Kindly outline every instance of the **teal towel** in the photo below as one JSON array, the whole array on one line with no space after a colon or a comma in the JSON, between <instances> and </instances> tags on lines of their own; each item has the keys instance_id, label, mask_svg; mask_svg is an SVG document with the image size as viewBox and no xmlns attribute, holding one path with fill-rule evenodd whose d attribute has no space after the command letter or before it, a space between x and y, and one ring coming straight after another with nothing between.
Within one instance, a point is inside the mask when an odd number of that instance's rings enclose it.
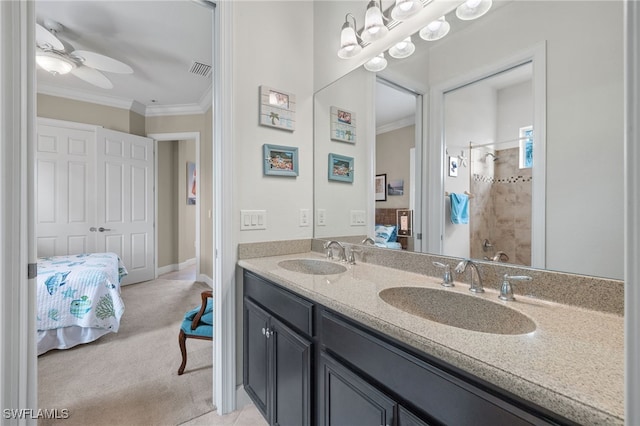
<instances>
[{"instance_id":1,"label":"teal towel","mask_svg":"<svg viewBox=\"0 0 640 426\"><path fill-rule=\"evenodd\" d=\"M469 198L466 194L462 194L450 193L451 215L451 222L454 224L469 224L469 216L468 212Z\"/></svg>"}]
</instances>

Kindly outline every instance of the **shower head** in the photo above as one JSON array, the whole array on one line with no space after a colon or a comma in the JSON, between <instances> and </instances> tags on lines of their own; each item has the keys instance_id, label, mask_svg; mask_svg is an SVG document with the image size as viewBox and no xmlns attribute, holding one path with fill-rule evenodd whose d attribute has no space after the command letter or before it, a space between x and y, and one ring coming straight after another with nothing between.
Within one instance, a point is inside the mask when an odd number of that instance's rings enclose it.
<instances>
[{"instance_id":1,"label":"shower head","mask_svg":"<svg viewBox=\"0 0 640 426\"><path fill-rule=\"evenodd\" d=\"M493 153L489 152L485 154L485 162L486 160L489 156L493 157L493 160L494 162L498 160L500 158L498 157Z\"/></svg>"}]
</instances>

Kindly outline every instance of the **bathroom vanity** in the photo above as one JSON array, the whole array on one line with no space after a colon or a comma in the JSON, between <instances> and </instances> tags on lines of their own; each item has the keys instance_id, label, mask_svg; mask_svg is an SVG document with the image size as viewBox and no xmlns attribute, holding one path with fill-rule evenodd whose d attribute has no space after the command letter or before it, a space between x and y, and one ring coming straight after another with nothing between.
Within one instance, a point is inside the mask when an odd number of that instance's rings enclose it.
<instances>
[{"instance_id":1,"label":"bathroom vanity","mask_svg":"<svg viewBox=\"0 0 640 426\"><path fill-rule=\"evenodd\" d=\"M326 263L319 254L311 253L246 259L238 263L244 270L244 387L270 424L371 424L394 425L457 424L623 424L623 317L519 296L512 302L501 302L493 289L479 295L470 295L466 284L458 283L452 289L443 289L436 278L371 264ZM485 303L516 312L515 318L526 317L535 329L495 325L487 332L469 330L464 323L454 326L446 324L446 318L426 319L413 307L403 307L420 298L444 295L438 304L447 305L448 295L453 302L448 315L472 317L470 328ZM478 305L467 305L466 299L477 299ZM477 322L491 322L480 315Z\"/></svg>"}]
</instances>

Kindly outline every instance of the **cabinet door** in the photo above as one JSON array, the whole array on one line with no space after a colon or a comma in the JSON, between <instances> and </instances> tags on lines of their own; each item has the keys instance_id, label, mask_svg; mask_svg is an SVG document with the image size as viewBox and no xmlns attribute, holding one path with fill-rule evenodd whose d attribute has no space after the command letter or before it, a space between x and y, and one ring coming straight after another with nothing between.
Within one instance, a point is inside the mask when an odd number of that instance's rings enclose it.
<instances>
[{"instance_id":1,"label":"cabinet door","mask_svg":"<svg viewBox=\"0 0 640 426\"><path fill-rule=\"evenodd\" d=\"M395 402L351 371L324 353L322 353L320 362L322 389L323 394L320 399L321 407L321 424L326 426L379 425L393 425Z\"/></svg>"},{"instance_id":2,"label":"cabinet door","mask_svg":"<svg viewBox=\"0 0 640 426\"><path fill-rule=\"evenodd\" d=\"M310 424L311 410L310 406L311 376L311 343L272 316L270 329L274 332L269 337L274 353L273 364L274 390L274 400L272 420L273 424L284 426L301 426Z\"/></svg>"},{"instance_id":3,"label":"cabinet door","mask_svg":"<svg viewBox=\"0 0 640 426\"><path fill-rule=\"evenodd\" d=\"M244 304L244 343L243 378L243 382L245 389L257 407L262 413L265 418L268 418L269 394L268 388L269 384L268 367L269 360L268 349L268 340L265 333L269 330L269 316L265 311L249 300L245 297Z\"/></svg>"}]
</instances>

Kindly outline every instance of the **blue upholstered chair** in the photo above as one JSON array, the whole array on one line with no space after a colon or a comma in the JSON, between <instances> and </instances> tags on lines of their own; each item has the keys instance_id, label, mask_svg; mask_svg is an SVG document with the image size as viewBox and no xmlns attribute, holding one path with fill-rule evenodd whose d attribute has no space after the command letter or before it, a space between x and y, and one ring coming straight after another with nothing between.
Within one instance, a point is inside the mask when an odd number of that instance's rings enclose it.
<instances>
[{"instance_id":1,"label":"blue upholstered chair","mask_svg":"<svg viewBox=\"0 0 640 426\"><path fill-rule=\"evenodd\" d=\"M182 362L178 370L178 375L182 375L184 371L187 362L186 343L186 338L192 338L206 340L213 340L213 306L212 291L203 291L201 294L201 305L187 312L181 325L179 336L179 344L182 356Z\"/></svg>"}]
</instances>

